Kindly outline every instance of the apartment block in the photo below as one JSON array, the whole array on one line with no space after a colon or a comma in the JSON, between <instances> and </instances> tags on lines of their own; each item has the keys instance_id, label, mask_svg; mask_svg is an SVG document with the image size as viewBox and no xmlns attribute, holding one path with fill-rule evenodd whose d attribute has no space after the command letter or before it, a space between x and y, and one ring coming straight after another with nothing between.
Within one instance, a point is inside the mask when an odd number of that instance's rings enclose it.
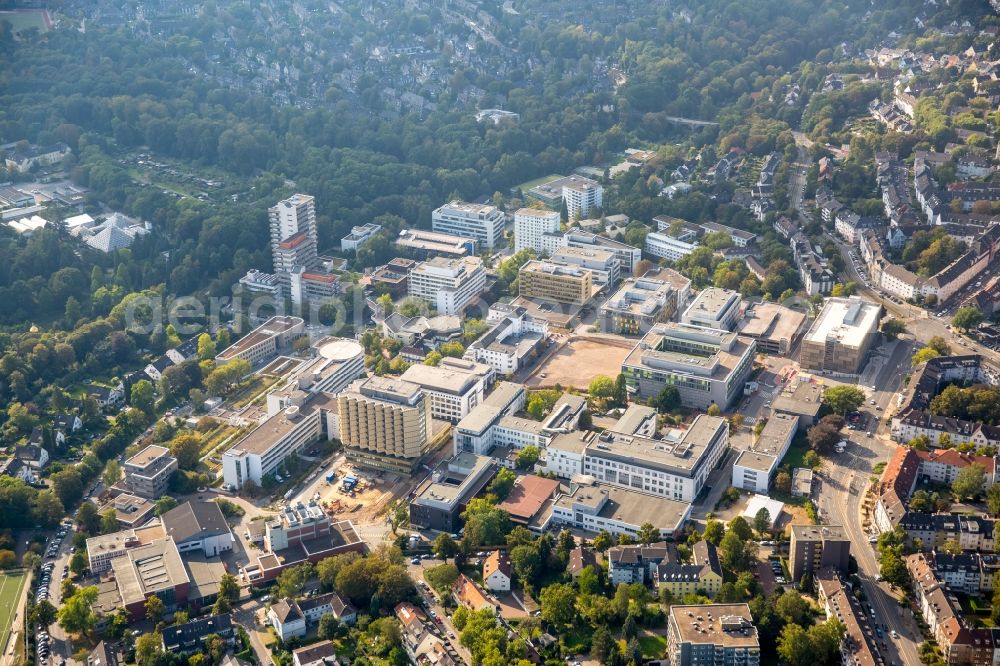
<instances>
[{"instance_id":1,"label":"apartment block","mask_svg":"<svg viewBox=\"0 0 1000 666\"><path fill-rule=\"evenodd\" d=\"M432 230L436 232L474 239L485 248L492 249L502 241L506 215L494 206L469 203L457 200L439 207L432 214Z\"/></svg>"},{"instance_id":2,"label":"apartment block","mask_svg":"<svg viewBox=\"0 0 1000 666\"><path fill-rule=\"evenodd\" d=\"M556 179L533 188L526 194L530 197L540 201L551 208L558 209L565 200L569 220L581 220L589 217L603 206L603 188L598 182L579 175L570 176Z\"/></svg>"},{"instance_id":3,"label":"apartment block","mask_svg":"<svg viewBox=\"0 0 1000 666\"><path fill-rule=\"evenodd\" d=\"M708 287L700 292L682 315L681 319L682 323L730 331L734 328L741 311L742 300L738 292L714 287Z\"/></svg>"},{"instance_id":4,"label":"apartment block","mask_svg":"<svg viewBox=\"0 0 1000 666\"><path fill-rule=\"evenodd\" d=\"M397 379L382 377L372 377L357 382L337 397L340 437L347 450L347 456L353 463L372 468L409 474L427 450L431 435L431 400L418 385Z\"/></svg>"},{"instance_id":5,"label":"apartment block","mask_svg":"<svg viewBox=\"0 0 1000 666\"><path fill-rule=\"evenodd\" d=\"M156 500L166 494L170 477L178 467L177 459L172 456L167 448L156 445L150 445L124 462L123 468L126 482L136 496L151 500Z\"/></svg>"},{"instance_id":6,"label":"apartment block","mask_svg":"<svg viewBox=\"0 0 1000 666\"><path fill-rule=\"evenodd\" d=\"M697 242L688 242L676 239L666 233L652 232L645 237L644 249L647 254L653 257L675 261L690 254L697 246Z\"/></svg>"},{"instance_id":7,"label":"apartment block","mask_svg":"<svg viewBox=\"0 0 1000 666\"><path fill-rule=\"evenodd\" d=\"M591 271L577 266L554 261L544 261L532 260L522 266L518 276L519 295L526 298L539 298L560 303L583 304L591 299L593 292L593 275Z\"/></svg>"},{"instance_id":8,"label":"apartment block","mask_svg":"<svg viewBox=\"0 0 1000 666\"><path fill-rule=\"evenodd\" d=\"M792 525L789 556L789 567L792 580L797 582L806 574L814 576L821 570L829 568L847 576L850 553L850 540L842 526L824 525Z\"/></svg>"},{"instance_id":9,"label":"apartment block","mask_svg":"<svg viewBox=\"0 0 1000 666\"><path fill-rule=\"evenodd\" d=\"M539 256L548 252L542 241L545 235L559 232L561 224L560 214L557 212L531 208L521 208L514 213L514 224L515 252L530 248Z\"/></svg>"},{"instance_id":10,"label":"apartment block","mask_svg":"<svg viewBox=\"0 0 1000 666\"><path fill-rule=\"evenodd\" d=\"M667 323L655 325L639 342L621 364L630 391L642 398L654 398L667 385L678 387L684 406L707 410L714 403L724 410L743 392L745 382L751 371L756 350L756 341L726 331L684 324Z\"/></svg>"},{"instance_id":11,"label":"apartment block","mask_svg":"<svg viewBox=\"0 0 1000 666\"><path fill-rule=\"evenodd\" d=\"M857 374L863 366L872 343L876 337L881 316L881 306L864 301L858 297L826 299L823 309L801 341L800 364L803 368L846 374Z\"/></svg>"},{"instance_id":12,"label":"apartment block","mask_svg":"<svg viewBox=\"0 0 1000 666\"><path fill-rule=\"evenodd\" d=\"M719 666L758 666L760 662L760 644L748 604L709 604L691 606L675 605L670 608L667 631L667 660L670 666L696 666L704 664Z\"/></svg>"},{"instance_id":13,"label":"apartment block","mask_svg":"<svg viewBox=\"0 0 1000 666\"><path fill-rule=\"evenodd\" d=\"M481 260L477 257L464 257L460 259L451 259L436 257L423 262L410 272L408 290L410 296L423 300L435 308L439 314L450 315L460 315L486 288L486 273Z\"/></svg>"}]
</instances>

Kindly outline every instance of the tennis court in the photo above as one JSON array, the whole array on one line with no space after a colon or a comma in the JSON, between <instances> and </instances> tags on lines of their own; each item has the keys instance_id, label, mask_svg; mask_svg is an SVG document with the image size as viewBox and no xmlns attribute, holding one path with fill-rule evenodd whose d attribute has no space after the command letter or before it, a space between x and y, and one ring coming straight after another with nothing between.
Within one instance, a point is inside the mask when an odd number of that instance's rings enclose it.
<instances>
[{"instance_id":1,"label":"tennis court","mask_svg":"<svg viewBox=\"0 0 1000 666\"><path fill-rule=\"evenodd\" d=\"M0 631L0 648L6 650L12 624L18 608L21 591L27 576L23 573L0 574Z\"/></svg>"}]
</instances>

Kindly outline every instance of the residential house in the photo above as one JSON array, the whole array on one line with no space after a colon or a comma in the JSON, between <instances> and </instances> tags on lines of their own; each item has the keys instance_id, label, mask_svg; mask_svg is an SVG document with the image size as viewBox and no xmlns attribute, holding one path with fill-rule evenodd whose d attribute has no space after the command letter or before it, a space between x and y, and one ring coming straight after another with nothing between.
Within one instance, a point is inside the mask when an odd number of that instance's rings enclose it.
<instances>
[{"instance_id":1,"label":"residential house","mask_svg":"<svg viewBox=\"0 0 1000 666\"><path fill-rule=\"evenodd\" d=\"M294 599L282 599L271 605L267 612L268 623L273 627L281 640L285 641L292 638L306 636L306 621L305 616Z\"/></svg>"},{"instance_id":2,"label":"residential house","mask_svg":"<svg viewBox=\"0 0 1000 666\"><path fill-rule=\"evenodd\" d=\"M668 558L668 548L665 541L648 545L628 545L612 547L607 554L609 565L609 579L612 585L616 586L622 583L646 583L654 577L656 568Z\"/></svg>"},{"instance_id":3,"label":"residential house","mask_svg":"<svg viewBox=\"0 0 1000 666\"><path fill-rule=\"evenodd\" d=\"M513 571L507 551L494 550L487 556L483 562L483 579L486 588L492 591L510 591L513 577Z\"/></svg>"}]
</instances>

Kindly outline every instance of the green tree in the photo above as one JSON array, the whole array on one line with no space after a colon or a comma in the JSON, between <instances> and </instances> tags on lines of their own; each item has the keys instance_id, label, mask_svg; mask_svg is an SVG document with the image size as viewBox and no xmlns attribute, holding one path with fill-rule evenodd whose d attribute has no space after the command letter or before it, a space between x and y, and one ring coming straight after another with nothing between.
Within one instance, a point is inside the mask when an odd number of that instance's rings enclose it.
<instances>
[{"instance_id":1,"label":"green tree","mask_svg":"<svg viewBox=\"0 0 1000 666\"><path fill-rule=\"evenodd\" d=\"M811 609L809 604L799 593L791 591L787 591L778 597L775 603L775 610L779 616L783 618L786 623L792 623L804 626L806 623L811 621Z\"/></svg>"},{"instance_id":2,"label":"green tree","mask_svg":"<svg viewBox=\"0 0 1000 666\"><path fill-rule=\"evenodd\" d=\"M543 588L539 597L542 618L558 627L568 627L574 622L576 615L575 605L576 595L572 587L565 584L554 584Z\"/></svg>"},{"instance_id":3,"label":"green tree","mask_svg":"<svg viewBox=\"0 0 1000 666\"><path fill-rule=\"evenodd\" d=\"M162 653L162 640L160 634L156 633L144 633L137 638L135 644L135 654L137 666L154 666Z\"/></svg>"},{"instance_id":4,"label":"green tree","mask_svg":"<svg viewBox=\"0 0 1000 666\"><path fill-rule=\"evenodd\" d=\"M952 484L952 492L961 500L966 500L978 496L983 490L985 486L986 476L984 467L978 463L974 463L960 470Z\"/></svg>"},{"instance_id":5,"label":"green tree","mask_svg":"<svg viewBox=\"0 0 1000 666\"><path fill-rule=\"evenodd\" d=\"M438 566L429 568L424 571L424 579L436 590L442 594L448 594L452 585L458 577L459 571L457 567L453 564L443 564Z\"/></svg>"},{"instance_id":6,"label":"green tree","mask_svg":"<svg viewBox=\"0 0 1000 666\"><path fill-rule=\"evenodd\" d=\"M519 469L529 469L533 468L540 458L540 452L538 447L529 445L519 450L516 456L515 463Z\"/></svg>"},{"instance_id":7,"label":"green tree","mask_svg":"<svg viewBox=\"0 0 1000 666\"><path fill-rule=\"evenodd\" d=\"M445 357L461 358L465 353L466 350L463 344L457 341L443 343L439 348L439 352Z\"/></svg>"},{"instance_id":8,"label":"green tree","mask_svg":"<svg viewBox=\"0 0 1000 666\"><path fill-rule=\"evenodd\" d=\"M604 401L612 397L615 391L615 382L609 377L605 375L597 375L591 381L588 388L588 393L591 397L600 401Z\"/></svg>"},{"instance_id":9,"label":"green tree","mask_svg":"<svg viewBox=\"0 0 1000 666\"><path fill-rule=\"evenodd\" d=\"M312 564L308 563L304 563L287 569L280 574L277 580L277 592L279 597L286 598L294 598L298 596L314 573L314 568Z\"/></svg>"},{"instance_id":10,"label":"green tree","mask_svg":"<svg viewBox=\"0 0 1000 666\"><path fill-rule=\"evenodd\" d=\"M611 634L606 627L602 625L598 625L594 631L591 640L591 656L602 664L608 664L610 655L614 653L617 649L617 644Z\"/></svg>"},{"instance_id":11,"label":"green tree","mask_svg":"<svg viewBox=\"0 0 1000 666\"><path fill-rule=\"evenodd\" d=\"M718 546L722 539L725 533L725 528L722 522L715 519L709 518L706 522L704 530L703 537L706 541Z\"/></svg>"},{"instance_id":12,"label":"green tree","mask_svg":"<svg viewBox=\"0 0 1000 666\"><path fill-rule=\"evenodd\" d=\"M939 352L929 347L925 347L918 350L911 358L911 364L915 367L934 358L941 356Z\"/></svg>"},{"instance_id":13,"label":"green tree","mask_svg":"<svg viewBox=\"0 0 1000 666\"><path fill-rule=\"evenodd\" d=\"M815 662L807 631L797 624L787 624L782 628L777 645L777 652L781 659L790 666L809 666Z\"/></svg>"},{"instance_id":14,"label":"green tree","mask_svg":"<svg viewBox=\"0 0 1000 666\"><path fill-rule=\"evenodd\" d=\"M343 626L333 613L326 613L321 616L318 624L317 635L320 639L329 640L337 638L341 632Z\"/></svg>"},{"instance_id":15,"label":"green tree","mask_svg":"<svg viewBox=\"0 0 1000 666\"><path fill-rule=\"evenodd\" d=\"M543 564L538 549L532 544L522 544L511 549L510 554L510 560L513 569L518 578L525 587L532 588Z\"/></svg>"},{"instance_id":16,"label":"green tree","mask_svg":"<svg viewBox=\"0 0 1000 666\"><path fill-rule=\"evenodd\" d=\"M615 380L613 399L614 404L619 407L626 407L628 403L627 382L624 373L619 373Z\"/></svg>"},{"instance_id":17,"label":"green tree","mask_svg":"<svg viewBox=\"0 0 1000 666\"><path fill-rule=\"evenodd\" d=\"M238 581L234 575L225 572L219 580L219 590L218 595L220 599L225 599L231 607L239 601L240 595L240 589Z\"/></svg>"},{"instance_id":18,"label":"green tree","mask_svg":"<svg viewBox=\"0 0 1000 666\"><path fill-rule=\"evenodd\" d=\"M207 332L199 335L197 343L197 354L200 361L209 361L215 359L217 352L216 343Z\"/></svg>"},{"instance_id":19,"label":"green tree","mask_svg":"<svg viewBox=\"0 0 1000 666\"><path fill-rule=\"evenodd\" d=\"M409 524L409 507L407 502L401 498L390 503L387 508L388 514L388 518L393 535L397 534L399 528Z\"/></svg>"},{"instance_id":20,"label":"green tree","mask_svg":"<svg viewBox=\"0 0 1000 666\"><path fill-rule=\"evenodd\" d=\"M58 620L61 627L69 633L82 634L90 634L98 618L92 607L98 596L98 589L95 585L76 589L73 594L64 600L62 606L58 612Z\"/></svg>"},{"instance_id":21,"label":"green tree","mask_svg":"<svg viewBox=\"0 0 1000 666\"><path fill-rule=\"evenodd\" d=\"M184 433L174 438L170 445L171 454L177 459L179 468L185 470L195 470L199 463L201 455L201 447L202 445L200 436L194 433Z\"/></svg>"},{"instance_id":22,"label":"green tree","mask_svg":"<svg viewBox=\"0 0 1000 666\"><path fill-rule=\"evenodd\" d=\"M986 504L990 514L995 517L1000 515L1000 484L994 484L987 489L986 496Z\"/></svg>"},{"instance_id":23,"label":"green tree","mask_svg":"<svg viewBox=\"0 0 1000 666\"><path fill-rule=\"evenodd\" d=\"M904 587L908 581L908 573L904 562L899 552L898 548L891 548L881 551L880 566L880 574L884 580L898 587Z\"/></svg>"},{"instance_id":24,"label":"green tree","mask_svg":"<svg viewBox=\"0 0 1000 666\"><path fill-rule=\"evenodd\" d=\"M424 365L436 367L440 362L443 358L440 352L434 351L430 351L426 356L424 360Z\"/></svg>"},{"instance_id":25,"label":"green tree","mask_svg":"<svg viewBox=\"0 0 1000 666\"><path fill-rule=\"evenodd\" d=\"M592 543L594 550L598 552L605 552L614 544L610 533L606 530L601 530L595 537Z\"/></svg>"},{"instance_id":26,"label":"green tree","mask_svg":"<svg viewBox=\"0 0 1000 666\"><path fill-rule=\"evenodd\" d=\"M952 325L959 330L966 331L977 328L982 322L984 318L982 313L978 308L967 306L958 309L955 313L952 319Z\"/></svg>"},{"instance_id":27,"label":"green tree","mask_svg":"<svg viewBox=\"0 0 1000 666\"><path fill-rule=\"evenodd\" d=\"M152 595L146 599L144 606L147 619L153 624L155 625L162 620L166 612L166 607L162 600L157 595Z\"/></svg>"},{"instance_id":28,"label":"green tree","mask_svg":"<svg viewBox=\"0 0 1000 666\"><path fill-rule=\"evenodd\" d=\"M157 516L161 516L177 506L177 501L172 496L166 495L156 501L154 512Z\"/></svg>"},{"instance_id":29,"label":"green tree","mask_svg":"<svg viewBox=\"0 0 1000 666\"><path fill-rule=\"evenodd\" d=\"M395 306L392 297L387 293L379 295L375 302L381 307L384 316L388 317L393 314Z\"/></svg>"},{"instance_id":30,"label":"green tree","mask_svg":"<svg viewBox=\"0 0 1000 666\"><path fill-rule=\"evenodd\" d=\"M713 404L709 406L706 412L708 416L718 417L721 413L721 409L718 404Z\"/></svg>"},{"instance_id":31,"label":"green tree","mask_svg":"<svg viewBox=\"0 0 1000 666\"><path fill-rule=\"evenodd\" d=\"M100 530L101 517L96 505L89 501L85 501L80 506L76 515L76 521L81 531L91 535L97 534Z\"/></svg>"},{"instance_id":32,"label":"green tree","mask_svg":"<svg viewBox=\"0 0 1000 666\"><path fill-rule=\"evenodd\" d=\"M150 381L143 379L137 382L132 386L130 396L130 405L151 417L154 413L155 399L153 386Z\"/></svg>"},{"instance_id":33,"label":"green tree","mask_svg":"<svg viewBox=\"0 0 1000 666\"><path fill-rule=\"evenodd\" d=\"M770 529L771 525L771 519L769 511L766 507L763 507L754 515L753 526L760 536L764 536Z\"/></svg>"},{"instance_id":34,"label":"green tree","mask_svg":"<svg viewBox=\"0 0 1000 666\"><path fill-rule=\"evenodd\" d=\"M32 613L30 623L32 625L40 625L46 628L56 621L58 613L56 608L47 600L44 599L35 604L31 612Z\"/></svg>"},{"instance_id":35,"label":"green tree","mask_svg":"<svg viewBox=\"0 0 1000 666\"><path fill-rule=\"evenodd\" d=\"M116 512L113 507L110 507L101 514L101 523L100 532L103 534L108 534L118 531L118 524Z\"/></svg>"},{"instance_id":36,"label":"green tree","mask_svg":"<svg viewBox=\"0 0 1000 666\"><path fill-rule=\"evenodd\" d=\"M846 385L840 385L828 388L824 391L823 398L823 403L831 409L836 414L844 414L848 412L857 410L860 405L864 403L865 397L863 390L856 386Z\"/></svg>"},{"instance_id":37,"label":"green tree","mask_svg":"<svg viewBox=\"0 0 1000 666\"><path fill-rule=\"evenodd\" d=\"M106 463L102 478L105 487L109 488L115 484L121 478L122 470L120 465L116 459L113 458Z\"/></svg>"},{"instance_id":38,"label":"green tree","mask_svg":"<svg viewBox=\"0 0 1000 666\"><path fill-rule=\"evenodd\" d=\"M488 491L501 500L506 499L513 488L517 478L516 474L512 471L506 468L501 468L493 480L488 487Z\"/></svg>"},{"instance_id":39,"label":"green tree","mask_svg":"<svg viewBox=\"0 0 1000 666\"><path fill-rule=\"evenodd\" d=\"M889 317L882 322L881 327L881 331L886 338L890 340L894 340L907 331L904 321L891 317Z\"/></svg>"},{"instance_id":40,"label":"green tree","mask_svg":"<svg viewBox=\"0 0 1000 666\"><path fill-rule=\"evenodd\" d=\"M737 516L729 522L727 531L735 533L742 541L747 541L753 537L753 529L746 519L742 516Z\"/></svg>"},{"instance_id":41,"label":"green tree","mask_svg":"<svg viewBox=\"0 0 1000 666\"><path fill-rule=\"evenodd\" d=\"M649 522L645 522L640 527L636 535L636 540L645 545L659 541L661 539L660 530L651 523Z\"/></svg>"},{"instance_id":42,"label":"green tree","mask_svg":"<svg viewBox=\"0 0 1000 666\"><path fill-rule=\"evenodd\" d=\"M445 561L454 556L459 552L459 545L449 534L442 532L435 538L432 549L433 553L436 557Z\"/></svg>"},{"instance_id":43,"label":"green tree","mask_svg":"<svg viewBox=\"0 0 1000 666\"><path fill-rule=\"evenodd\" d=\"M653 406L661 413L673 412L681 406L681 398L679 390L674 386L665 386L659 393L653 402Z\"/></svg>"}]
</instances>

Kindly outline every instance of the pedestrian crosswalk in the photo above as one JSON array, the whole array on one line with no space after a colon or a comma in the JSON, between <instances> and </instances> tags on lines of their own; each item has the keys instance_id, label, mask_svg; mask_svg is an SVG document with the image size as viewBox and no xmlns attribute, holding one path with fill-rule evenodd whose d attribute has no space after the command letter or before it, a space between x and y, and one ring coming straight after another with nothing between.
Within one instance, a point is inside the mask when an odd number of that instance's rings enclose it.
<instances>
[{"instance_id":1,"label":"pedestrian crosswalk","mask_svg":"<svg viewBox=\"0 0 1000 666\"><path fill-rule=\"evenodd\" d=\"M746 416L745 418L744 416L743 424L746 426L752 426L756 423L757 419L757 417L753 416Z\"/></svg>"}]
</instances>

